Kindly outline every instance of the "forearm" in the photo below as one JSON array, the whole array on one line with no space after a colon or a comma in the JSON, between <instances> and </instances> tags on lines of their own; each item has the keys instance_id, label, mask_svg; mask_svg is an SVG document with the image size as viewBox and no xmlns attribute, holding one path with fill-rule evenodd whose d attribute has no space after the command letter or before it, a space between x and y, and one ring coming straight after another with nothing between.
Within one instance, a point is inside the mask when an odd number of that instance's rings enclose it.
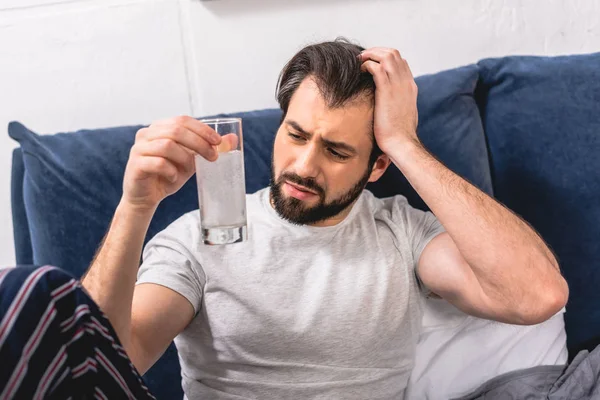
<instances>
[{"instance_id":1,"label":"forearm","mask_svg":"<svg viewBox=\"0 0 600 400\"><path fill-rule=\"evenodd\" d=\"M138 211L121 203L117 208L108 233L88 271L82 279L82 284L109 319L125 348L129 348L133 293L140 261L144 240L153 212L145 211Z\"/></svg>"},{"instance_id":2,"label":"forearm","mask_svg":"<svg viewBox=\"0 0 600 400\"><path fill-rule=\"evenodd\" d=\"M433 157L417 141L403 146L398 146L398 150L389 155L421 197L435 214L450 235L461 254L473 271L487 295L498 301L536 301L530 294L542 293L549 283L554 286L564 284L555 258L543 241L531 227L502 205L451 171Z\"/></svg>"}]
</instances>

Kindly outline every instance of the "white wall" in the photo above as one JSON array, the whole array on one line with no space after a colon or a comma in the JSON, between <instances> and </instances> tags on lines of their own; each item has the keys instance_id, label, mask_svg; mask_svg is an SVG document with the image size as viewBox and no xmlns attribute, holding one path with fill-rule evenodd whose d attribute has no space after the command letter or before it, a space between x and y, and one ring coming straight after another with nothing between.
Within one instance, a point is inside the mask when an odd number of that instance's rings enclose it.
<instances>
[{"instance_id":1,"label":"white wall","mask_svg":"<svg viewBox=\"0 0 600 400\"><path fill-rule=\"evenodd\" d=\"M343 35L368 47L375 45L398 47L417 75L474 62L484 57L518 54L567 54L600 51L600 0L237 0L217 0L209 2L192 0L0 0L0 198L0 265L14 264L10 204L10 161L14 143L7 137L5 127L10 120L19 120L34 130L43 133L125 124L148 123L155 119L180 114L202 115L275 106L274 89L279 70L295 51L310 42Z\"/></svg>"}]
</instances>

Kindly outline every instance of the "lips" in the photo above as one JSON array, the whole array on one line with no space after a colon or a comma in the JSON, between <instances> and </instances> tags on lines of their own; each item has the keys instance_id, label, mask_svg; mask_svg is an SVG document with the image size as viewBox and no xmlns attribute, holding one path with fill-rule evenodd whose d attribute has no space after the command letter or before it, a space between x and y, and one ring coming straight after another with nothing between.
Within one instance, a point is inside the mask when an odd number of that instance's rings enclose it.
<instances>
[{"instance_id":1,"label":"lips","mask_svg":"<svg viewBox=\"0 0 600 400\"><path fill-rule=\"evenodd\" d=\"M313 191L304 187L290 182L285 182L289 185L300 191L312 194L318 194Z\"/></svg>"},{"instance_id":2,"label":"lips","mask_svg":"<svg viewBox=\"0 0 600 400\"><path fill-rule=\"evenodd\" d=\"M286 181L284 185L285 190L291 196L300 200L307 200L319 195L316 193L311 191L301 186L296 185Z\"/></svg>"}]
</instances>

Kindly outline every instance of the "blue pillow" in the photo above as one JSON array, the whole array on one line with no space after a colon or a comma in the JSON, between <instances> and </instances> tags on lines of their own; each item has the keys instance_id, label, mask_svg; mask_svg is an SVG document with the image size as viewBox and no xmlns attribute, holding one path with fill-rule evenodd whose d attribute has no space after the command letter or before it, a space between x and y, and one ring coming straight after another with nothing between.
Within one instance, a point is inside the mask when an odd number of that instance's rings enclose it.
<instances>
[{"instance_id":1,"label":"blue pillow","mask_svg":"<svg viewBox=\"0 0 600 400\"><path fill-rule=\"evenodd\" d=\"M34 263L58 265L79 277L87 269L97 247L107 230L116 207L122 195L123 175L135 134L143 126L132 126L104 129L88 130L50 135L37 135L19 123L14 122L9 125L9 135L20 143L25 166L23 195L32 243ZM246 189L250 193L268 185L273 138L281 116L279 109L231 114L243 118L246 179ZM195 179L190 179L181 190L161 203L151 224L146 240L152 237L181 215L198 207L198 202Z\"/></svg>"},{"instance_id":2,"label":"blue pillow","mask_svg":"<svg viewBox=\"0 0 600 400\"><path fill-rule=\"evenodd\" d=\"M568 342L571 355L596 336L600 336L600 92L600 53L589 55L558 57L514 57L484 60L479 63L482 83L478 92L485 101L482 106L484 124L492 157L492 175L496 197L531 223L557 254L562 271L570 286L570 298L565 316Z\"/></svg>"},{"instance_id":3,"label":"blue pillow","mask_svg":"<svg viewBox=\"0 0 600 400\"><path fill-rule=\"evenodd\" d=\"M9 125L9 135L20 143L25 167L24 181L21 186L13 182L14 188L22 187L22 198L24 202L28 225L22 224L21 229L30 231L14 235L21 238L30 236L34 262L40 265L50 264L58 266L80 277L89 265L101 240L106 232L122 194L122 185L125 166L137 131L143 126L133 126L105 129L89 130L51 135L37 135L18 123L14 122ZM246 188L249 193L268 185L273 138L281 116L279 109L233 114L243 119L246 178ZM172 343L166 353L143 377L152 393L160 399L183 398L179 363L175 347ZM181 190L161 203L151 223L145 242L186 212L199 208L195 179L190 179ZM20 198L15 192L13 199ZM25 243L20 243L26 252Z\"/></svg>"}]
</instances>

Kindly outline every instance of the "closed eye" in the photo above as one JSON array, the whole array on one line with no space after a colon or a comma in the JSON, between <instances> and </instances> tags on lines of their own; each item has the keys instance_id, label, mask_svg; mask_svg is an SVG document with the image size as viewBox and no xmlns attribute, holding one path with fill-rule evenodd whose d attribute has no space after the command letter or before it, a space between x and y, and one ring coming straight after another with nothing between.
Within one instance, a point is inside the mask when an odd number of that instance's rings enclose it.
<instances>
[{"instance_id":1,"label":"closed eye","mask_svg":"<svg viewBox=\"0 0 600 400\"><path fill-rule=\"evenodd\" d=\"M305 139L302 136L295 134L291 132L288 132L288 135L294 140L299 141Z\"/></svg>"},{"instance_id":2,"label":"closed eye","mask_svg":"<svg viewBox=\"0 0 600 400\"><path fill-rule=\"evenodd\" d=\"M346 160L350 157L339 153L331 148L327 148L328 152L335 158L339 159L340 160Z\"/></svg>"}]
</instances>

